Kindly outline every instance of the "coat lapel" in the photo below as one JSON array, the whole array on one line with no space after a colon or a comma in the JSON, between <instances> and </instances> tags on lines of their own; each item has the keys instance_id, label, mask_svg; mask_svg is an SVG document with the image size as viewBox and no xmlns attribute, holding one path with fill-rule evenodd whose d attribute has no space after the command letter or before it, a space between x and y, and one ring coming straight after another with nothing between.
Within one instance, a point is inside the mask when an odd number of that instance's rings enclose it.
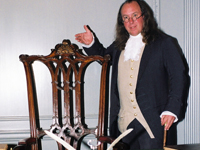
<instances>
[{"instance_id":1,"label":"coat lapel","mask_svg":"<svg viewBox=\"0 0 200 150\"><path fill-rule=\"evenodd\" d=\"M113 66L113 71L116 76L117 76L118 72L118 65L119 59L121 52L122 51L116 50L115 54L113 56L113 60L114 58L113 63L114 63Z\"/></svg>"},{"instance_id":2,"label":"coat lapel","mask_svg":"<svg viewBox=\"0 0 200 150\"><path fill-rule=\"evenodd\" d=\"M141 59L139 71L138 78L139 81L141 79L142 75L143 74L148 63L149 59L151 56L152 48L152 44L148 45L146 45Z\"/></svg>"}]
</instances>

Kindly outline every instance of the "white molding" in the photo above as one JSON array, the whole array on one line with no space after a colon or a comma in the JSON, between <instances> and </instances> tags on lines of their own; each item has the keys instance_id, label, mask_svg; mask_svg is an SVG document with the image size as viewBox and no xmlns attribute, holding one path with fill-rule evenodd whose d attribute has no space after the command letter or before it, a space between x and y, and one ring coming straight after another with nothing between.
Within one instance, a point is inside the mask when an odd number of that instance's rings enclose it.
<instances>
[{"instance_id":1,"label":"white molding","mask_svg":"<svg viewBox=\"0 0 200 150\"><path fill-rule=\"evenodd\" d=\"M0 116L0 122L3 122L6 121L4 122L9 121L29 121L29 116ZM86 114L85 118L88 119L97 119L98 118L98 114ZM42 115L41 117L40 115L40 120L52 120L52 116L50 115Z\"/></svg>"},{"instance_id":2,"label":"white molding","mask_svg":"<svg viewBox=\"0 0 200 150\"><path fill-rule=\"evenodd\" d=\"M16 125L16 122L20 122L20 121L24 122L24 121L29 123L29 116L0 116L0 123L5 125L6 127L6 124L9 124L10 128L10 130L6 129L3 130L3 126L1 127L0 132L0 143L16 143L20 140L21 140L30 136L30 131L28 127L28 129L22 126L19 130L15 129L14 129ZM89 122L92 122L95 121L95 123L98 117L98 114L86 114L85 119L89 120ZM42 115L44 116L40 116L40 121L50 121L52 120L52 116L50 115ZM50 140L50 138L46 138L43 140ZM86 139L88 138L87 136Z\"/></svg>"},{"instance_id":3,"label":"white molding","mask_svg":"<svg viewBox=\"0 0 200 150\"><path fill-rule=\"evenodd\" d=\"M200 92L199 94L200 88L200 43L200 12L200 1L198 0L184 0L184 47L185 55L188 61L190 71L190 75L191 83L189 96L188 101L188 106L185 120L184 121L184 143L199 143L200 141L200 127L199 129L200 123L200 116L199 118L200 110L200 100L199 102L200 96Z\"/></svg>"}]
</instances>

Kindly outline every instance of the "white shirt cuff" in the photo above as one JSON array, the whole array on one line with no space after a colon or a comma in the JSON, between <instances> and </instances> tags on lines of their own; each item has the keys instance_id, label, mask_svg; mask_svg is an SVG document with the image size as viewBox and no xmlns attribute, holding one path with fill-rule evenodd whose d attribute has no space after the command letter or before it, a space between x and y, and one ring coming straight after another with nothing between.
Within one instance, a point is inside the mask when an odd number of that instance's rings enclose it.
<instances>
[{"instance_id":1,"label":"white shirt cuff","mask_svg":"<svg viewBox=\"0 0 200 150\"><path fill-rule=\"evenodd\" d=\"M161 119L163 115L170 115L175 117L174 123L178 121L178 119L176 115L169 111L166 111L162 112L162 114L160 116Z\"/></svg>"}]
</instances>

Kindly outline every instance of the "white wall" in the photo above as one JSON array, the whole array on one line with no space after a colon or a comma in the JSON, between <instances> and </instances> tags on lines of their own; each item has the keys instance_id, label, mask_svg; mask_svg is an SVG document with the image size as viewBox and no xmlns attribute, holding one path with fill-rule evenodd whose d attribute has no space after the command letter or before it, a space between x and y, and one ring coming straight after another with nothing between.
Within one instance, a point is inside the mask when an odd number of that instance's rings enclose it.
<instances>
[{"instance_id":1,"label":"white wall","mask_svg":"<svg viewBox=\"0 0 200 150\"><path fill-rule=\"evenodd\" d=\"M1 69L0 78L0 143L10 142L15 143L21 138L29 136L28 108L25 75L23 66L19 59L19 54L40 54L44 55L49 54L51 49L58 43L62 42L63 39L69 39L80 46L74 39L75 34L83 31L83 25L88 24L94 30L104 46L108 46L114 39L114 28L119 7L124 0L103 0L99 1L95 0L59 0L55 1L43 0L19 0L15 1L11 0L2 0L0 6L0 71ZM189 107L186 118L179 126L178 139L179 143L200 143L199 134L199 100L198 90L199 88L199 32L199 7L200 9L199 0L194 0L191 4L189 0L146 0L153 9L159 25L165 32L177 38L184 52L189 63L190 68L195 68L190 71L192 78L192 82L189 100ZM49 122L49 110L44 108L42 119L44 123ZM89 102L93 102L95 95L87 96ZM89 115L93 121L96 114L88 112L88 117ZM94 76L98 75L98 71L93 72L96 67L95 65L91 71ZM190 24L186 24L192 20L196 20L196 22ZM41 83L41 91L46 92ZM193 26L194 30L185 31ZM90 86L95 88L95 82ZM46 97L43 93L39 97ZM189 40L185 37L188 37L195 40ZM188 47L187 44L192 45ZM188 15L190 18L187 20ZM52 143L47 140L47 142Z\"/></svg>"},{"instance_id":2,"label":"white wall","mask_svg":"<svg viewBox=\"0 0 200 150\"><path fill-rule=\"evenodd\" d=\"M11 0L2 0L0 7L0 49L1 53L0 58L0 67L1 71L0 76L0 103L1 107L0 112L0 143L16 143L21 139L29 136L29 128L27 96L25 74L23 65L19 60L19 54L40 54L45 55L49 54L51 50L57 43L61 43L63 39L70 39L72 43L76 43L80 46L75 40L74 36L76 33L83 32L83 25L88 24L96 33L104 44L108 46L113 39L114 28L116 19L116 14L121 3L121 1L111 0L93 1L95 0L59 0L55 1L43 0L19 0L15 1ZM51 123L50 118L51 102L48 101L51 94L44 87L46 76L42 78L40 75L46 75L46 73L42 69L44 68L39 68L37 63L34 64L39 72L35 75L39 78L38 91L42 91L38 95L39 103L43 104L40 108L42 123L48 129L47 122ZM92 82L89 88L87 88L88 96L85 98L92 109L92 110L86 114L93 128L97 125L92 122L96 121L97 115L94 107L97 103L98 95L91 91L91 89L97 91L98 89L98 83ZM94 81L94 77L99 75L98 64L85 73L92 74L89 79ZM45 143L48 143L48 138ZM45 102L49 102L46 105Z\"/></svg>"}]
</instances>

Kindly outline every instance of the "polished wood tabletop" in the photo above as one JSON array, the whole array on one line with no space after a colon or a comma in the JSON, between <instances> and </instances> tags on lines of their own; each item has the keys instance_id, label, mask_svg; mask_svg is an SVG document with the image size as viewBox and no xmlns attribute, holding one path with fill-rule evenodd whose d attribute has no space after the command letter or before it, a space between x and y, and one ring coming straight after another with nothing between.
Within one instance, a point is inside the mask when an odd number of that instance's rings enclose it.
<instances>
[{"instance_id":1,"label":"polished wood tabletop","mask_svg":"<svg viewBox=\"0 0 200 150\"><path fill-rule=\"evenodd\" d=\"M200 150L200 144L185 144L181 145L170 145L172 146L169 145L164 148L164 150Z\"/></svg>"}]
</instances>

